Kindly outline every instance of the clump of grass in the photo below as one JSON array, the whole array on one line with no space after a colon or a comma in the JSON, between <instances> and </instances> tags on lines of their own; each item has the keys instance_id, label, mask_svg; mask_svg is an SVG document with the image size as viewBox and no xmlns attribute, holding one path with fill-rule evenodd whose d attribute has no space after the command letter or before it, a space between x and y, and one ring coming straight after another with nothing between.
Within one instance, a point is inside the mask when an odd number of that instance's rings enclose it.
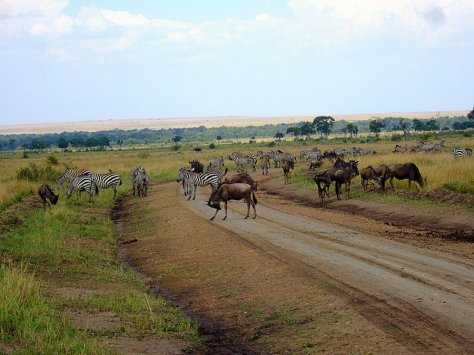
<instances>
[{"instance_id":1,"label":"clump of grass","mask_svg":"<svg viewBox=\"0 0 474 355\"><path fill-rule=\"evenodd\" d=\"M470 184L464 182L456 181L458 180L454 180L444 183L442 186L444 189L458 193L465 194L474 194L474 181Z\"/></svg>"},{"instance_id":2,"label":"clump of grass","mask_svg":"<svg viewBox=\"0 0 474 355\"><path fill-rule=\"evenodd\" d=\"M27 167L20 168L17 172L17 180L22 180L38 182L53 181L57 179L61 173L52 168L52 166L48 164L49 165L39 167L34 163L32 163Z\"/></svg>"}]
</instances>

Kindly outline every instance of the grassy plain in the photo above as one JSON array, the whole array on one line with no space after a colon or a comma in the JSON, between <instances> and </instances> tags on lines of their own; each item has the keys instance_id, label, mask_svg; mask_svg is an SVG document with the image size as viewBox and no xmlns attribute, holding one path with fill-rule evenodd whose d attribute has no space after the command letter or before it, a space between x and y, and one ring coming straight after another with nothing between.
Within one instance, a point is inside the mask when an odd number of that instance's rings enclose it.
<instances>
[{"instance_id":1,"label":"grassy plain","mask_svg":"<svg viewBox=\"0 0 474 355\"><path fill-rule=\"evenodd\" d=\"M124 194L131 188L130 173L135 165L141 165L147 169L153 182L173 181L180 167L189 165L188 161L196 158L206 164L211 156L222 155L230 172L235 172L235 164L227 159L232 150L255 155L257 150L269 151L279 149L294 153L299 159L299 151L317 146L323 151L341 147L359 146L375 150L377 154L358 158L360 167L392 163L414 162L428 182L424 190L448 189L460 193L474 194L474 158L456 159L451 156L450 149L455 146L474 148L472 138L449 138L445 152L430 154L397 154L391 153L396 142L383 141L363 144L354 142L278 142L271 149L267 143L249 144L219 145L213 150L204 148L202 153L192 151L192 146L183 146L179 152L166 148L65 153L30 153L30 157L25 159L18 154L0 156L0 211L11 214L3 220L3 225L12 224L12 228L0 229L0 252L4 257L0 273L0 351L35 349L39 353L101 353L111 351L107 346L94 340L96 336L114 337L121 336L149 337L155 339L174 337L198 343L197 328L195 324L166 305L164 301L147 295L146 288L133 272L122 267L116 256L116 242L113 225L108 214L112 201L112 191L101 191L92 204L74 199L66 200L62 190L58 205L46 213L40 208L34 208L26 215L15 212L15 206L30 201L41 183L54 184L54 174L35 180L18 180L17 176L19 169L35 166L39 168L49 165L59 174L67 168L88 169L98 172L114 171L123 177L123 184L119 189L119 194ZM121 320L121 324L100 332L76 328L63 315L69 309L78 309L91 314L110 312ZM307 175L307 163L298 161L292 182L314 190L314 184ZM48 297L47 290L61 289L67 286L89 291L87 293L66 298ZM406 181L395 181L396 188L406 188ZM361 190L355 187L355 196L363 196ZM385 198L372 193L368 198ZM415 141L407 141L407 145L415 145Z\"/></svg>"}]
</instances>

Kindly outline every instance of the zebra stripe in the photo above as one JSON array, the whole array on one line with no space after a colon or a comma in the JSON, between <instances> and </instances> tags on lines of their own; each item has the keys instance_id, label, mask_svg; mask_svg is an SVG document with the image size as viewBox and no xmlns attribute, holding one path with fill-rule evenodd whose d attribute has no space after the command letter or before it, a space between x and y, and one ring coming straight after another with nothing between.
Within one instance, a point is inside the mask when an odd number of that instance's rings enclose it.
<instances>
[{"instance_id":1,"label":"zebra stripe","mask_svg":"<svg viewBox=\"0 0 474 355\"><path fill-rule=\"evenodd\" d=\"M67 198L70 198L74 190L78 190L78 199L80 199L81 193L82 191L86 191L89 195L89 203L92 202L92 197L94 193L98 195L98 187L92 179L90 174L89 175L81 176L75 178L71 183L68 188L67 193Z\"/></svg>"},{"instance_id":2,"label":"zebra stripe","mask_svg":"<svg viewBox=\"0 0 474 355\"><path fill-rule=\"evenodd\" d=\"M464 157L471 156L472 154L472 149L468 148L454 148L452 151L452 155L455 157Z\"/></svg>"},{"instance_id":3,"label":"zebra stripe","mask_svg":"<svg viewBox=\"0 0 474 355\"><path fill-rule=\"evenodd\" d=\"M251 165L252 167L252 171L254 172L256 171L256 167L257 159L255 156L242 156L238 157L235 157L234 160L237 166L237 172L244 172L245 170L245 165Z\"/></svg>"},{"instance_id":4,"label":"zebra stripe","mask_svg":"<svg viewBox=\"0 0 474 355\"><path fill-rule=\"evenodd\" d=\"M112 187L114 194L113 199L115 200L116 195L117 191L117 186L121 185L122 183L120 176L114 173L100 174L95 173L91 173L90 176L92 180L98 187L102 189L106 189L110 187Z\"/></svg>"},{"instance_id":5,"label":"zebra stripe","mask_svg":"<svg viewBox=\"0 0 474 355\"><path fill-rule=\"evenodd\" d=\"M88 170L75 170L69 169L56 181L57 189L61 189L64 182L66 181L71 182L76 178L80 176L83 176L91 174L92 172Z\"/></svg>"},{"instance_id":6,"label":"zebra stripe","mask_svg":"<svg viewBox=\"0 0 474 355\"><path fill-rule=\"evenodd\" d=\"M145 169L140 166L136 166L133 171L131 179L133 188L133 193L134 197L137 190L137 195L140 196L147 196L147 191L148 187L149 179L148 175Z\"/></svg>"},{"instance_id":7,"label":"zebra stripe","mask_svg":"<svg viewBox=\"0 0 474 355\"><path fill-rule=\"evenodd\" d=\"M196 195L197 186L205 186L210 185L213 191L218 191L220 181L223 174L214 173L210 172L202 173L195 173L187 169L181 168L178 174L177 181L179 182L183 181L187 183L190 190L188 200L190 200L192 194L193 196L193 200L195 199Z\"/></svg>"}]
</instances>

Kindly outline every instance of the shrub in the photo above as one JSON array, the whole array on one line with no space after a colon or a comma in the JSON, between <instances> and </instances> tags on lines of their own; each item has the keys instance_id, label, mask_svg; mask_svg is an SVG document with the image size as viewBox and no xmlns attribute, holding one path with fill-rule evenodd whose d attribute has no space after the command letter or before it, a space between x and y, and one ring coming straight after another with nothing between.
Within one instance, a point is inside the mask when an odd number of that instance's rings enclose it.
<instances>
[{"instance_id":1,"label":"shrub","mask_svg":"<svg viewBox=\"0 0 474 355\"><path fill-rule=\"evenodd\" d=\"M173 151L179 151L181 147L178 145L173 145L172 148Z\"/></svg>"},{"instance_id":2,"label":"shrub","mask_svg":"<svg viewBox=\"0 0 474 355\"><path fill-rule=\"evenodd\" d=\"M52 155L51 155L47 157L47 163L53 165L58 165L59 162L57 157L56 157Z\"/></svg>"},{"instance_id":3,"label":"shrub","mask_svg":"<svg viewBox=\"0 0 474 355\"><path fill-rule=\"evenodd\" d=\"M391 141L400 141L402 139L402 135L400 134L392 134L390 138Z\"/></svg>"},{"instance_id":4,"label":"shrub","mask_svg":"<svg viewBox=\"0 0 474 355\"><path fill-rule=\"evenodd\" d=\"M214 143L210 143L209 145L209 149L215 149L216 147Z\"/></svg>"},{"instance_id":5,"label":"shrub","mask_svg":"<svg viewBox=\"0 0 474 355\"><path fill-rule=\"evenodd\" d=\"M270 142L266 145L269 147L274 147L275 146L275 142L273 141Z\"/></svg>"},{"instance_id":6,"label":"shrub","mask_svg":"<svg viewBox=\"0 0 474 355\"><path fill-rule=\"evenodd\" d=\"M461 134L465 137L469 137L467 138L472 137L473 137L473 132L469 131L466 131Z\"/></svg>"},{"instance_id":7,"label":"shrub","mask_svg":"<svg viewBox=\"0 0 474 355\"><path fill-rule=\"evenodd\" d=\"M464 183L457 181L450 181L448 182L443 184L442 186L443 188L457 193L466 194L474 194L474 187L472 187Z\"/></svg>"},{"instance_id":8,"label":"shrub","mask_svg":"<svg viewBox=\"0 0 474 355\"><path fill-rule=\"evenodd\" d=\"M52 168L49 164L40 168L36 164L32 163L28 167L20 168L17 172L17 180L36 181L34 182L42 181L40 182L49 181L53 181L57 179L61 174L61 173Z\"/></svg>"}]
</instances>

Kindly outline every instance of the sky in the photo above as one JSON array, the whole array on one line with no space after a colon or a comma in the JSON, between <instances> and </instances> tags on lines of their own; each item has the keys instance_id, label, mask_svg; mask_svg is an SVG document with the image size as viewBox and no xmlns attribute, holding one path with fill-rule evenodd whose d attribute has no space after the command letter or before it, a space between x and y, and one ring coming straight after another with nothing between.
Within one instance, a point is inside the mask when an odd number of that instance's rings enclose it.
<instances>
[{"instance_id":1,"label":"sky","mask_svg":"<svg viewBox=\"0 0 474 355\"><path fill-rule=\"evenodd\" d=\"M433 111L471 110L474 105L474 0L159 0L0 0L0 125L112 119L229 116L290 116Z\"/></svg>"}]
</instances>

